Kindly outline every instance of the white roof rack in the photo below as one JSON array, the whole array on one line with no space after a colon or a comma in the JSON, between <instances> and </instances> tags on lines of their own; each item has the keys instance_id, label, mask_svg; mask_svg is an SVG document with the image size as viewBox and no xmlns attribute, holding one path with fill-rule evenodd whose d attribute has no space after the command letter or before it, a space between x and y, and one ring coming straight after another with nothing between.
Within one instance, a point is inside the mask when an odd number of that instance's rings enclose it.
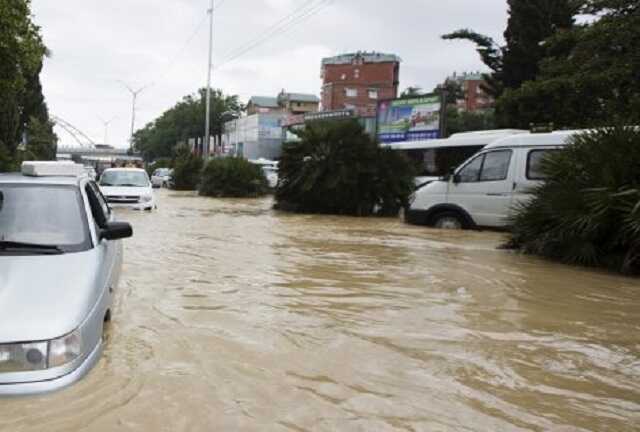
<instances>
[{"instance_id":1,"label":"white roof rack","mask_svg":"<svg viewBox=\"0 0 640 432\"><path fill-rule=\"evenodd\" d=\"M83 165L65 161L26 161L22 163L22 174L26 176L39 177L47 177L51 176L62 177L76 177L86 175Z\"/></svg>"}]
</instances>

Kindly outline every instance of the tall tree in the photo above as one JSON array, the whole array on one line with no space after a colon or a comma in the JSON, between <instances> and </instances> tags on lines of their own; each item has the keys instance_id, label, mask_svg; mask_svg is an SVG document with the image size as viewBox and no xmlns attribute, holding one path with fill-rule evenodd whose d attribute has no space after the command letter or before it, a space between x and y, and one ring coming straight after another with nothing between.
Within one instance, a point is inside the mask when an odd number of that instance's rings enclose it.
<instances>
[{"instance_id":1,"label":"tall tree","mask_svg":"<svg viewBox=\"0 0 640 432\"><path fill-rule=\"evenodd\" d=\"M530 123L553 122L558 127L588 127L623 122L637 124L640 120L640 5L636 2L617 0L591 0L586 4L584 12L595 14L592 21L576 26L570 31L559 33L548 39L544 45L546 56L540 63L540 72L534 81L527 82L519 88L506 92L499 102L501 121L519 127L526 127Z\"/></svg>"},{"instance_id":2,"label":"tall tree","mask_svg":"<svg viewBox=\"0 0 640 432\"><path fill-rule=\"evenodd\" d=\"M15 162L17 146L32 117L40 122L40 129L51 127L43 97L39 77L44 57L47 51L40 34L40 29L31 21L30 0L2 0L0 4L0 98L2 102L0 106L0 170L12 169ZM55 146L55 135L51 129L49 145Z\"/></svg>"},{"instance_id":3,"label":"tall tree","mask_svg":"<svg viewBox=\"0 0 640 432\"><path fill-rule=\"evenodd\" d=\"M136 149L141 152L146 160L152 160L163 157L172 157L174 148L178 142L185 141L190 138L203 137L205 133L204 129L205 107L204 99L205 89L200 89L198 93L186 96L173 107L166 111L158 118L134 134L134 144ZM214 90L212 94L211 133L218 136L222 134L225 120L224 114L230 112L239 115L243 108L237 95L224 95L221 90Z\"/></svg>"},{"instance_id":4,"label":"tall tree","mask_svg":"<svg viewBox=\"0 0 640 432\"><path fill-rule=\"evenodd\" d=\"M573 28L574 18L579 9L579 3L575 0L508 0L509 10L509 18L507 28L504 34L506 44L500 47L492 38L480 34L468 29L459 30L443 36L444 39L451 40L457 39L468 40L476 44L479 53L483 62L491 69L492 73L486 76L486 91L497 99L505 89L517 89L525 82L534 79L538 73L539 63L545 54L542 42L560 30Z\"/></svg>"}]
</instances>

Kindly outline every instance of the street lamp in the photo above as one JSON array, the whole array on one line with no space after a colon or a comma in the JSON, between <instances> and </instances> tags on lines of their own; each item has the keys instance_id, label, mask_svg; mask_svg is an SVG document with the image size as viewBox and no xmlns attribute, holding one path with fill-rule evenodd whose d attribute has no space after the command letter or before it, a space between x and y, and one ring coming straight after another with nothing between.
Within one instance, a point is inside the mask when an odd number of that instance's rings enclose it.
<instances>
[{"instance_id":1,"label":"street lamp","mask_svg":"<svg viewBox=\"0 0 640 432\"><path fill-rule=\"evenodd\" d=\"M136 107L137 99L138 95L148 88L154 84L152 83L144 86L137 89L135 89L130 86L125 82L121 80L118 81L131 93L132 97L132 115L131 120L130 143L130 150L133 151L133 138L135 126Z\"/></svg>"},{"instance_id":2,"label":"street lamp","mask_svg":"<svg viewBox=\"0 0 640 432\"><path fill-rule=\"evenodd\" d=\"M98 117L103 124L104 128L104 137L103 144L107 145L108 143L108 129L111 123L116 119L117 119L117 116L112 117L110 120L104 120L102 117L98 116Z\"/></svg>"}]
</instances>

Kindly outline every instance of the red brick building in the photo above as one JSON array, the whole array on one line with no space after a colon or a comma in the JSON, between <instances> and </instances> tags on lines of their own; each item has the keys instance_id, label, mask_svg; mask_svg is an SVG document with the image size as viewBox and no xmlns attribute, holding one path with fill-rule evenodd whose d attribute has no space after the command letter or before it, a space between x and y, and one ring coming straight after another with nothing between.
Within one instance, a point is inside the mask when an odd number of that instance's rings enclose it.
<instances>
[{"instance_id":1,"label":"red brick building","mask_svg":"<svg viewBox=\"0 0 640 432\"><path fill-rule=\"evenodd\" d=\"M330 111L346 109L353 109L357 111L368 110L375 110L379 100L398 98L398 92L400 59L397 55L377 53L358 52L353 54L347 54L323 59L321 76L323 83L321 101L323 111Z\"/></svg>"},{"instance_id":2,"label":"red brick building","mask_svg":"<svg viewBox=\"0 0 640 432\"><path fill-rule=\"evenodd\" d=\"M464 73L460 75L455 74L447 79L449 81L453 81L459 84L464 94L464 99L458 100L457 105L460 110L471 112L479 111L493 108L495 104L494 98L487 94L482 87L485 82L481 73L478 72L474 73Z\"/></svg>"}]
</instances>

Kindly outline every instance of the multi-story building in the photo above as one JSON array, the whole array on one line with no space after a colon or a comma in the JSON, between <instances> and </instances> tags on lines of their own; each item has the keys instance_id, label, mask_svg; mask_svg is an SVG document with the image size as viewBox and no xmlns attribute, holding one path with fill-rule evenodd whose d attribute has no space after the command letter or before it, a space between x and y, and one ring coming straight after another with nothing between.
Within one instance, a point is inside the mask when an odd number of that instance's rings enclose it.
<instances>
[{"instance_id":1,"label":"multi-story building","mask_svg":"<svg viewBox=\"0 0 640 432\"><path fill-rule=\"evenodd\" d=\"M399 75L401 58L392 54L357 52L323 59L321 75L323 82L321 99L323 111L331 111L347 109L360 110L375 110L379 100L394 99L398 96Z\"/></svg>"},{"instance_id":2,"label":"multi-story building","mask_svg":"<svg viewBox=\"0 0 640 432\"><path fill-rule=\"evenodd\" d=\"M261 96L255 96L251 97L247 105L247 114L250 115L261 113L265 114L269 113L304 114L318 111L320 100L316 95L299 93L288 93L283 90L277 97Z\"/></svg>"},{"instance_id":3,"label":"multi-story building","mask_svg":"<svg viewBox=\"0 0 640 432\"><path fill-rule=\"evenodd\" d=\"M318 111L320 99L312 94L290 93L283 90L276 97L260 96L252 96L247 105L247 115L225 123L222 141L225 152L251 159L279 159L283 139L281 124L283 120L289 116L304 116Z\"/></svg>"},{"instance_id":4,"label":"multi-story building","mask_svg":"<svg viewBox=\"0 0 640 432\"><path fill-rule=\"evenodd\" d=\"M448 81L452 81L459 84L464 96L457 101L457 105L460 110L471 112L493 108L495 104L494 98L486 93L483 89L483 85L485 84L485 80L480 72L458 74L456 72L446 80Z\"/></svg>"}]
</instances>

